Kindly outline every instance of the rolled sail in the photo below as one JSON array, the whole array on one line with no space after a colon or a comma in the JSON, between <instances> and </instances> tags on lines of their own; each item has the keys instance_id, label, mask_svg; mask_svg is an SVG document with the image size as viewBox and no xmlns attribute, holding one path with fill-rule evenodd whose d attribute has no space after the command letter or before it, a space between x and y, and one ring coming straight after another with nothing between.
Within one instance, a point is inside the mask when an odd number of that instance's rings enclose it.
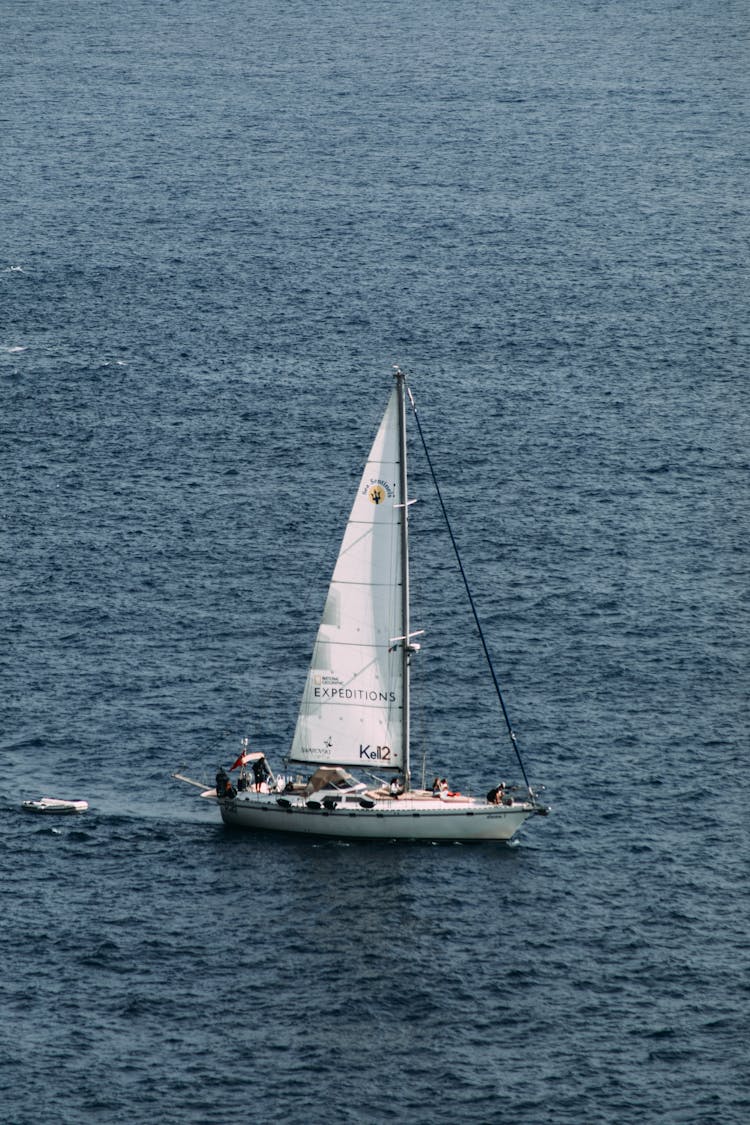
<instances>
[{"instance_id":1,"label":"rolled sail","mask_svg":"<svg viewBox=\"0 0 750 1125\"><path fill-rule=\"evenodd\" d=\"M399 389L394 388L364 469L336 563L315 645L290 753L290 761L402 769L403 676L400 645L393 643L403 638L401 522L405 514L400 493L399 440Z\"/></svg>"}]
</instances>

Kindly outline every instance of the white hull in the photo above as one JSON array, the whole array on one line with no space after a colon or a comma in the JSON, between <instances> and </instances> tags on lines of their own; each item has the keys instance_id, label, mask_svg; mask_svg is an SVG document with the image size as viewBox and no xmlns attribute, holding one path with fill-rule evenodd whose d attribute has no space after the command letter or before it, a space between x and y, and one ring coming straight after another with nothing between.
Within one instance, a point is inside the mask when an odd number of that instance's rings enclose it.
<instances>
[{"instance_id":1,"label":"white hull","mask_svg":"<svg viewBox=\"0 0 750 1125\"><path fill-rule=\"evenodd\" d=\"M311 808L301 801L280 805L278 796L270 794L243 793L217 801L224 824L236 828L348 839L379 840L418 840L439 842L506 841L512 838L527 818L541 811L529 802L516 802L511 806L496 806L468 798L452 802L426 798L403 798L378 801L373 808L364 809L348 803L335 809Z\"/></svg>"},{"instance_id":2,"label":"white hull","mask_svg":"<svg viewBox=\"0 0 750 1125\"><path fill-rule=\"evenodd\" d=\"M45 815L66 815L84 812L89 808L88 803L83 800L64 800L45 797L37 801L30 800L22 803L24 811Z\"/></svg>"}]
</instances>

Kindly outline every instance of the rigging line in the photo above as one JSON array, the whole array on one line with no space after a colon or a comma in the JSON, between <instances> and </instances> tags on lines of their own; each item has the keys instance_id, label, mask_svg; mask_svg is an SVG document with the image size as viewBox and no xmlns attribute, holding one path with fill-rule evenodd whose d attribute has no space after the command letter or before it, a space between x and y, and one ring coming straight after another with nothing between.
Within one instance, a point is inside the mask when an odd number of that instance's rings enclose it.
<instances>
[{"instance_id":1,"label":"rigging line","mask_svg":"<svg viewBox=\"0 0 750 1125\"><path fill-rule=\"evenodd\" d=\"M429 452L421 425L413 395L408 384L407 391L417 428L439 502L471 608L488 665L506 724L509 736L528 790L532 791L517 741L504 700L473 597L460 555Z\"/></svg>"}]
</instances>

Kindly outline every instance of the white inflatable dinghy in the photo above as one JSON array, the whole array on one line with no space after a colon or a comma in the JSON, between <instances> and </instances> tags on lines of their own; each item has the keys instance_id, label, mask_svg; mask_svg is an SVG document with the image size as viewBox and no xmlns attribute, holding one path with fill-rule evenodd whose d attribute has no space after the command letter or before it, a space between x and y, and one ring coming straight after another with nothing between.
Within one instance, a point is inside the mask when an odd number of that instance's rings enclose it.
<instances>
[{"instance_id":1,"label":"white inflatable dinghy","mask_svg":"<svg viewBox=\"0 0 750 1125\"><path fill-rule=\"evenodd\" d=\"M32 800L24 801L22 806L25 811L43 814L50 814L57 815L83 812L88 809L88 802L84 800L67 800L44 797L39 800Z\"/></svg>"}]
</instances>

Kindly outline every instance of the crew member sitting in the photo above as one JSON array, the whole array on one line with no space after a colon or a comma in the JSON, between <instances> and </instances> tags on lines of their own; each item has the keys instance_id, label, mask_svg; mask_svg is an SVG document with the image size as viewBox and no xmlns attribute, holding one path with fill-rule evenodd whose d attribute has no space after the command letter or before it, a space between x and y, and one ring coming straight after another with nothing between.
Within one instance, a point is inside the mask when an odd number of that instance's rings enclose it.
<instances>
[{"instance_id":1,"label":"crew member sitting","mask_svg":"<svg viewBox=\"0 0 750 1125\"><path fill-rule=\"evenodd\" d=\"M389 786L390 796L397 799L404 791L403 781L398 777L394 777L391 781Z\"/></svg>"},{"instance_id":2,"label":"crew member sitting","mask_svg":"<svg viewBox=\"0 0 750 1125\"><path fill-rule=\"evenodd\" d=\"M450 790L449 784L446 778L441 778L439 784L439 791L437 795L442 799L453 797L457 797L461 795L459 791Z\"/></svg>"},{"instance_id":3,"label":"crew member sitting","mask_svg":"<svg viewBox=\"0 0 750 1125\"><path fill-rule=\"evenodd\" d=\"M236 791L229 777L221 766L216 775L216 794L218 798L230 798L236 796Z\"/></svg>"}]
</instances>

